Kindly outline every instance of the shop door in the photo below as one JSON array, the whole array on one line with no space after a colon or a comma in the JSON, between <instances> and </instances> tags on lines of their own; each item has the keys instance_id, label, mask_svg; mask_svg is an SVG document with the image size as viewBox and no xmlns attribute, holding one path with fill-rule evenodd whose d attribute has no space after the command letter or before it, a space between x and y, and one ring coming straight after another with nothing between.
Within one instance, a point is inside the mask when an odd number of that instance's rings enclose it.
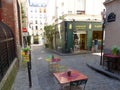
<instances>
[{"instance_id":1,"label":"shop door","mask_svg":"<svg viewBox=\"0 0 120 90\"><path fill-rule=\"evenodd\" d=\"M34 44L39 44L39 42L38 35L34 36Z\"/></svg>"},{"instance_id":2,"label":"shop door","mask_svg":"<svg viewBox=\"0 0 120 90\"><path fill-rule=\"evenodd\" d=\"M86 48L86 34L80 34L80 50L85 50Z\"/></svg>"}]
</instances>

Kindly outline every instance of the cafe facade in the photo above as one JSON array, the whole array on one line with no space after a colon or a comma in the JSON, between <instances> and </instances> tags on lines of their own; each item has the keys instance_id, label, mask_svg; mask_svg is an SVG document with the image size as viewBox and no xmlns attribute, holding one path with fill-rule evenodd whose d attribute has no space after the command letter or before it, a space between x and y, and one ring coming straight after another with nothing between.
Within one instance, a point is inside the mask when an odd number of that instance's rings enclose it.
<instances>
[{"instance_id":1,"label":"cafe facade","mask_svg":"<svg viewBox=\"0 0 120 90\"><path fill-rule=\"evenodd\" d=\"M54 48L58 51L62 52L63 53L69 53L77 51L79 52L86 51L91 51L93 44L95 39L98 39L99 43L99 50L101 46L102 34L102 27L101 22L95 21L64 21L60 23L55 25L56 34L55 35L54 44Z\"/></svg>"}]
</instances>

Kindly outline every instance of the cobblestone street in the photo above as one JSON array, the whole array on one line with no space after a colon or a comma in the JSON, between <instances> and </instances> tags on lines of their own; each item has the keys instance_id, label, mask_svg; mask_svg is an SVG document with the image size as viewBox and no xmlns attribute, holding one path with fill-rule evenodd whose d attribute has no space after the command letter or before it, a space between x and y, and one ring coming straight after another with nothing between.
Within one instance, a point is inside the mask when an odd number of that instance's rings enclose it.
<instances>
[{"instance_id":1,"label":"cobblestone street","mask_svg":"<svg viewBox=\"0 0 120 90\"><path fill-rule=\"evenodd\" d=\"M120 90L120 83L119 81L105 76L93 70L86 65L86 63L91 63L97 65L98 65L100 61L100 57L99 55L87 54L71 55L67 55L61 56L57 54L52 52L52 51L46 49L41 46L32 46L32 68L31 72L32 76L32 88L29 88L28 77L27 72L27 68L21 66L24 66L22 65L21 65L18 73L16 77L16 79L12 89L15 90L59 90L59 85L56 80L48 71L48 64L45 60L46 56L54 54L55 56L59 56L61 59L61 64L73 69L75 69L79 71L88 76L88 81L86 85L86 89L84 90Z\"/></svg>"}]
</instances>

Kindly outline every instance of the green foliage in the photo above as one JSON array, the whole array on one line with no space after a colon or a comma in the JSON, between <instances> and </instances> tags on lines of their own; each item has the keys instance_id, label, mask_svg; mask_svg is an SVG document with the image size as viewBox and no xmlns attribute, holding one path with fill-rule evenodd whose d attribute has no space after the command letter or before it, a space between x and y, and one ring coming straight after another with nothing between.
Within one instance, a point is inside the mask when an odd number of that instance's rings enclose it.
<instances>
[{"instance_id":1,"label":"green foliage","mask_svg":"<svg viewBox=\"0 0 120 90\"><path fill-rule=\"evenodd\" d=\"M44 27L46 39L47 39L47 43L49 44L50 48L53 48L53 36L55 32L54 26L53 25L49 25Z\"/></svg>"},{"instance_id":2,"label":"green foliage","mask_svg":"<svg viewBox=\"0 0 120 90\"><path fill-rule=\"evenodd\" d=\"M119 52L119 48L117 46L113 46L112 49L112 53L113 55L117 55Z\"/></svg>"},{"instance_id":3,"label":"green foliage","mask_svg":"<svg viewBox=\"0 0 120 90\"><path fill-rule=\"evenodd\" d=\"M31 44L31 36L29 34L27 37L27 42L30 47Z\"/></svg>"},{"instance_id":4,"label":"green foliage","mask_svg":"<svg viewBox=\"0 0 120 90\"><path fill-rule=\"evenodd\" d=\"M21 7L22 19L22 23L24 23L26 18L26 17L23 5L22 4L21 2Z\"/></svg>"},{"instance_id":5,"label":"green foliage","mask_svg":"<svg viewBox=\"0 0 120 90\"><path fill-rule=\"evenodd\" d=\"M64 20L64 16L59 16L60 21L61 20Z\"/></svg>"},{"instance_id":6,"label":"green foliage","mask_svg":"<svg viewBox=\"0 0 120 90\"><path fill-rule=\"evenodd\" d=\"M21 49L23 50L21 51L28 52L30 49L30 47L26 47Z\"/></svg>"}]
</instances>

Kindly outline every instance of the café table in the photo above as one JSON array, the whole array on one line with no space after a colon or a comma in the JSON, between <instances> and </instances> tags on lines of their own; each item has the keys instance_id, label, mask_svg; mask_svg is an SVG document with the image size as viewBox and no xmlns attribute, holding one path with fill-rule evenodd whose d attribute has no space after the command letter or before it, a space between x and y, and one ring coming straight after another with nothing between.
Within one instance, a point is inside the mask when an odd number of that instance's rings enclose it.
<instances>
[{"instance_id":1,"label":"caf\u00e9 table","mask_svg":"<svg viewBox=\"0 0 120 90\"><path fill-rule=\"evenodd\" d=\"M66 71L61 72L57 72L53 73L54 76L60 85L60 90L62 90L64 87L64 85L69 84L70 86L70 88L72 83L77 81L81 81L80 85L81 84L82 85L83 84L82 81L84 82L84 90L88 79L88 77L87 76L77 70L72 69L70 70L71 74L72 75L68 75L68 72ZM69 89L71 90L71 88Z\"/></svg>"},{"instance_id":2,"label":"caf\u00e9 table","mask_svg":"<svg viewBox=\"0 0 120 90\"><path fill-rule=\"evenodd\" d=\"M56 72L60 63L61 59L57 57L53 57L55 58L47 58L46 60L48 63L48 68L49 72Z\"/></svg>"},{"instance_id":3,"label":"caf\u00e9 table","mask_svg":"<svg viewBox=\"0 0 120 90\"><path fill-rule=\"evenodd\" d=\"M103 54L103 67L105 62L107 63L107 67L108 71L112 71L112 68L114 65L116 70L118 68L118 64L120 63L118 63L120 59L120 55L107 54Z\"/></svg>"}]
</instances>

